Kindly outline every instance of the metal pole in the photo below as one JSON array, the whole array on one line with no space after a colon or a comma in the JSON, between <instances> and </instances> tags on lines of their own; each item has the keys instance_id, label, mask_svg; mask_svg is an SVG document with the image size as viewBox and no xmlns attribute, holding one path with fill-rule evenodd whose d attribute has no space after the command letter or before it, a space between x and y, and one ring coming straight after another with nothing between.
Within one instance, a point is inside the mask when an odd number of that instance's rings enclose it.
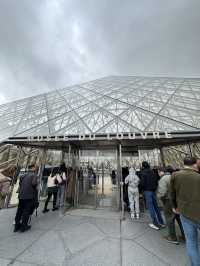
<instances>
[{"instance_id":1,"label":"metal pole","mask_svg":"<svg viewBox=\"0 0 200 266\"><path fill-rule=\"evenodd\" d=\"M164 156L163 149L161 146L159 150L160 150L160 156L163 167L165 167L165 160Z\"/></svg>"},{"instance_id":2,"label":"metal pole","mask_svg":"<svg viewBox=\"0 0 200 266\"><path fill-rule=\"evenodd\" d=\"M188 144L190 154L191 158L193 156L191 146L189 141Z\"/></svg>"},{"instance_id":3,"label":"metal pole","mask_svg":"<svg viewBox=\"0 0 200 266\"><path fill-rule=\"evenodd\" d=\"M120 185L120 173L119 158L119 147L117 146L116 152L117 168L117 183L116 181L118 190L117 197L117 207L119 211L120 209L120 198L121 194Z\"/></svg>"},{"instance_id":4,"label":"metal pole","mask_svg":"<svg viewBox=\"0 0 200 266\"><path fill-rule=\"evenodd\" d=\"M79 200L80 186L80 180L81 176L80 175L81 175L80 168L80 153L81 155L80 150L79 148L78 153L78 165L79 171L79 176L77 176L77 182L78 180L77 185L77 198L76 205L78 208Z\"/></svg>"},{"instance_id":5,"label":"metal pole","mask_svg":"<svg viewBox=\"0 0 200 266\"><path fill-rule=\"evenodd\" d=\"M98 191L99 177L99 152L100 151L96 150L96 158L97 156L96 165L96 179L95 194L95 210L98 206Z\"/></svg>"},{"instance_id":6,"label":"metal pole","mask_svg":"<svg viewBox=\"0 0 200 266\"><path fill-rule=\"evenodd\" d=\"M102 197L104 197L104 165L102 162Z\"/></svg>"},{"instance_id":7,"label":"metal pole","mask_svg":"<svg viewBox=\"0 0 200 266\"><path fill-rule=\"evenodd\" d=\"M76 195L77 191L77 169L75 169L75 182L74 193L73 204L75 208L76 206L76 199L77 193Z\"/></svg>"},{"instance_id":8,"label":"metal pole","mask_svg":"<svg viewBox=\"0 0 200 266\"><path fill-rule=\"evenodd\" d=\"M117 147L117 168L118 184L118 207L120 211L121 209L121 219L124 219L124 200L123 185L122 168L122 156L121 145L120 143Z\"/></svg>"},{"instance_id":9,"label":"metal pole","mask_svg":"<svg viewBox=\"0 0 200 266\"><path fill-rule=\"evenodd\" d=\"M119 159L120 175L120 186L121 190L120 188L121 192L121 219L123 220L125 218L124 213L124 197L123 188L123 184L122 169L122 148L120 143L119 146Z\"/></svg>"},{"instance_id":10,"label":"metal pole","mask_svg":"<svg viewBox=\"0 0 200 266\"><path fill-rule=\"evenodd\" d=\"M74 150L73 155L73 167L75 170L75 180L74 191L74 195L73 195L74 197L73 202L75 207L77 207L77 201L78 185L78 162L77 164L78 151L76 150Z\"/></svg>"},{"instance_id":11,"label":"metal pole","mask_svg":"<svg viewBox=\"0 0 200 266\"><path fill-rule=\"evenodd\" d=\"M65 153L63 149L61 151L61 160L60 160L62 164L64 161Z\"/></svg>"},{"instance_id":12,"label":"metal pole","mask_svg":"<svg viewBox=\"0 0 200 266\"><path fill-rule=\"evenodd\" d=\"M71 154L71 145L69 143L68 150L68 166L70 166Z\"/></svg>"},{"instance_id":13,"label":"metal pole","mask_svg":"<svg viewBox=\"0 0 200 266\"><path fill-rule=\"evenodd\" d=\"M65 189L64 204L64 209L63 211L67 210L66 209L67 203L66 205L67 201L67 198L68 194L67 196L68 189L68 185L70 170L69 171L70 163L71 150L71 146L69 143L68 148L68 155L67 170L67 180Z\"/></svg>"},{"instance_id":14,"label":"metal pole","mask_svg":"<svg viewBox=\"0 0 200 266\"><path fill-rule=\"evenodd\" d=\"M40 197L42 189L42 179L43 171L44 169L47 156L47 150L44 148L41 152L41 157L39 163L40 164L39 167L38 174L39 178L39 182L38 187L39 187L38 194L38 201L40 201Z\"/></svg>"}]
</instances>

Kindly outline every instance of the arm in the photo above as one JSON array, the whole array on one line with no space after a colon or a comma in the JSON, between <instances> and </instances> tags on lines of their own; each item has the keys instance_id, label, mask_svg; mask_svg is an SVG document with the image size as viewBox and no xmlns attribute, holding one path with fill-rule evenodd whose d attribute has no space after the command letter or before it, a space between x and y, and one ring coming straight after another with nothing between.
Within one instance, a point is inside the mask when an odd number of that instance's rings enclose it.
<instances>
[{"instance_id":1,"label":"arm","mask_svg":"<svg viewBox=\"0 0 200 266\"><path fill-rule=\"evenodd\" d=\"M170 195L171 201L173 208L175 208L176 210L177 206L176 194L175 179L175 174L172 174L172 176L170 184Z\"/></svg>"},{"instance_id":2,"label":"arm","mask_svg":"<svg viewBox=\"0 0 200 266\"><path fill-rule=\"evenodd\" d=\"M144 185L145 181L144 176L142 173L141 176L140 183L141 189L144 189Z\"/></svg>"},{"instance_id":3,"label":"arm","mask_svg":"<svg viewBox=\"0 0 200 266\"><path fill-rule=\"evenodd\" d=\"M24 174L23 176L20 176L19 181L19 188L21 185L23 177L24 179Z\"/></svg>"},{"instance_id":4,"label":"arm","mask_svg":"<svg viewBox=\"0 0 200 266\"><path fill-rule=\"evenodd\" d=\"M125 181L125 184L128 184L129 180L129 174L125 179L124 183Z\"/></svg>"},{"instance_id":5,"label":"arm","mask_svg":"<svg viewBox=\"0 0 200 266\"><path fill-rule=\"evenodd\" d=\"M140 180L138 176L136 174L135 178L135 182L134 180L135 185L137 185L138 186L140 182Z\"/></svg>"},{"instance_id":6,"label":"arm","mask_svg":"<svg viewBox=\"0 0 200 266\"><path fill-rule=\"evenodd\" d=\"M62 177L64 178L62 179L66 181L67 179L66 173L64 171Z\"/></svg>"}]
</instances>

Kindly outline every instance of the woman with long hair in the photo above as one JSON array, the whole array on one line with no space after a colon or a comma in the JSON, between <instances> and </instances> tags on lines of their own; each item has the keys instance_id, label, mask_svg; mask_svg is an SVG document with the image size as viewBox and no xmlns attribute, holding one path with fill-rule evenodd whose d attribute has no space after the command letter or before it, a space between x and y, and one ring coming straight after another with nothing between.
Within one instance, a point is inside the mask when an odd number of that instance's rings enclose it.
<instances>
[{"instance_id":1,"label":"woman with long hair","mask_svg":"<svg viewBox=\"0 0 200 266\"><path fill-rule=\"evenodd\" d=\"M67 181L67 170L65 164L66 163L62 163L60 166L57 176L58 183L58 187L57 202L57 206L58 208L62 208L64 206L65 196Z\"/></svg>"},{"instance_id":2,"label":"woman with long hair","mask_svg":"<svg viewBox=\"0 0 200 266\"><path fill-rule=\"evenodd\" d=\"M53 211L58 210L57 206L56 205L58 189L57 183L58 185L57 177L58 169L56 168L54 168L48 178L47 184L47 188L48 194L47 198L45 202L45 207L44 205L43 213L45 213L49 211L48 206L48 204L53 194L53 209L52 209Z\"/></svg>"}]
</instances>

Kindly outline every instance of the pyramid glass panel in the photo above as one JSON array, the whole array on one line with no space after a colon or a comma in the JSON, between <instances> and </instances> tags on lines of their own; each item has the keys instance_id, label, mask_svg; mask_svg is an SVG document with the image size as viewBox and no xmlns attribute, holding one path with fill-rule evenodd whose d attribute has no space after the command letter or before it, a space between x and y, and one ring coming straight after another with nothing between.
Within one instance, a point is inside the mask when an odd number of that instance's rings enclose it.
<instances>
[{"instance_id":1,"label":"pyramid glass panel","mask_svg":"<svg viewBox=\"0 0 200 266\"><path fill-rule=\"evenodd\" d=\"M78 85L60 89L43 94L16 101L6 104L0 106L0 141L6 140L10 137L23 137L33 135L80 134L126 133L130 132L153 131L196 131L200 131L200 79L188 78L150 77L120 76L110 76L104 78L88 82Z\"/></svg>"}]
</instances>

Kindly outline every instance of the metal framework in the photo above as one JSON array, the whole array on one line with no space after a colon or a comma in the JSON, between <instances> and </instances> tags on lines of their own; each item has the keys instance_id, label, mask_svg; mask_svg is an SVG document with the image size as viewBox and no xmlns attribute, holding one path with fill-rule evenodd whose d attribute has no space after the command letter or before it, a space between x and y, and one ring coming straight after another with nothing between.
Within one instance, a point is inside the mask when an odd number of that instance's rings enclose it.
<instances>
[{"instance_id":1,"label":"metal framework","mask_svg":"<svg viewBox=\"0 0 200 266\"><path fill-rule=\"evenodd\" d=\"M51 92L5 104L0 106L0 142L12 137L46 135L92 134L127 132L156 131L196 131L200 130L200 79L184 78L165 78L122 76L111 76L105 78L57 90Z\"/></svg>"}]
</instances>

